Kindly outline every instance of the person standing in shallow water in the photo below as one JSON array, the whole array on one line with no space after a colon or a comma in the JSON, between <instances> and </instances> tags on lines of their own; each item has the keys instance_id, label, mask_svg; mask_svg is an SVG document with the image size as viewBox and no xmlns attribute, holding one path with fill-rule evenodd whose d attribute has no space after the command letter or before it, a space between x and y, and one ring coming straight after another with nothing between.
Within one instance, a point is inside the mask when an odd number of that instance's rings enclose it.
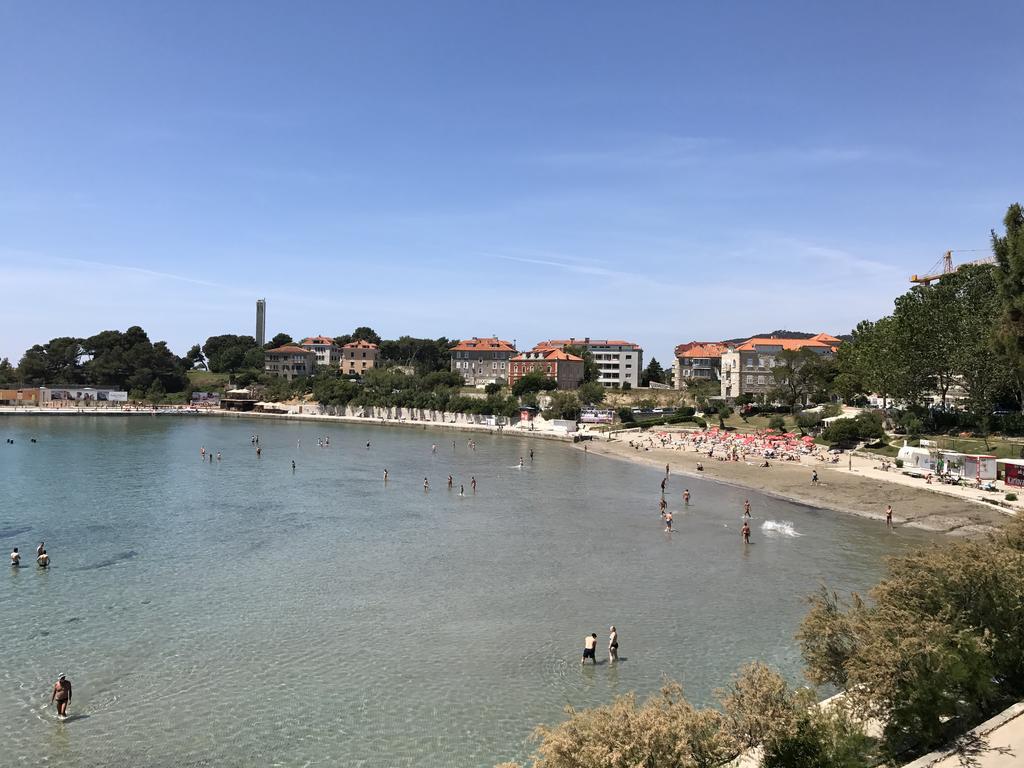
<instances>
[{"instance_id":1,"label":"person standing in shallow water","mask_svg":"<svg viewBox=\"0 0 1024 768\"><path fill-rule=\"evenodd\" d=\"M745 521L741 529L741 533L744 544L750 544L750 528L749 524Z\"/></svg>"},{"instance_id":2,"label":"person standing in shallow water","mask_svg":"<svg viewBox=\"0 0 1024 768\"><path fill-rule=\"evenodd\" d=\"M618 650L619 644L618 635L616 627L613 624L610 628L608 651L610 664L618 661Z\"/></svg>"},{"instance_id":3,"label":"person standing in shallow water","mask_svg":"<svg viewBox=\"0 0 1024 768\"><path fill-rule=\"evenodd\" d=\"M583 654L581 661L581 665L585 664L585 663L588 658L592 660L593 664L596 665L596 656L597 634L593 633L586 637L584 645Z\"/></svg>"},{"instance_id":4,"label":"person standing in shallow water","mask_svg":"<svg viewBox=\"0 0 1024 768\"><path fill-rule=\"evenodd\" d=\"M56 702L58 719L66 719L67 715L67 708L72 696L72 690L70 682L62 672L54 685L51 697L51 703Z\"/></svg>"},{"instance_id":5,"label":"person standing in shallow water","mask_svg":"<svg viewBox=\"0 0 1024 768\"><path fill-rule=\"evenodd\" d=\"M886 522L887 528L891 530L893 528L892 519L892 506L887 504L886 513Z\"/></svg>"}]
</instances>

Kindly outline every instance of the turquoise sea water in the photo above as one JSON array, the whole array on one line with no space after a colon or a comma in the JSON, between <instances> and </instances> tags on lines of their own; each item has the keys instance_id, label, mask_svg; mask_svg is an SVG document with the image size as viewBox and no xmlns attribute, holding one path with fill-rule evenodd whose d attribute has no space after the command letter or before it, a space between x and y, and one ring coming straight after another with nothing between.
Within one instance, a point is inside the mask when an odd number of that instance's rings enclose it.
<instances>
[{"instance_id":1,"label":"turquoise sea water","mask_svg":"<svg viewBox=\"0 0 1024 768\"><path fill-rule=\"evenodd\" d=\"M666 675L681 680L693 699L704 700L741 664L756 657L776 665L798 680L800 663L793 634L806 607L801 599L823 579L841 590L862 589L879 578L882 556L928 538L908 531L886 536L880 523L806 508L702 480L670 477L668 495L677 533L664 534L658 511L660 472L543 441L408 429L194 417L0 417L0 466L0 547L20 546L27 566L5 571L0 586L0 721L4 735L0 765L95 765L484 766L529 754L532 726L560 719L564 705L596 706L625 691L652 692ZM47 702L57 673L65 671L75 686L70 720L59 724ZM599 666L579 668L580 647L589 632L599 633ZM744 549L738 534L743 498L753 505L753 545ZM615 623L621 632L620 665L605 664L608 626ZM43 572L32 563L38 541L44 538L54 565ZM224 454L220 463L200 460L199 446ZM258 431L263 452L258 459L249 440ZM681 509L684 486L693 494L689 510ZM317 448L317 436L330 436L330 447Z\"/></svg>"}]
</instances>

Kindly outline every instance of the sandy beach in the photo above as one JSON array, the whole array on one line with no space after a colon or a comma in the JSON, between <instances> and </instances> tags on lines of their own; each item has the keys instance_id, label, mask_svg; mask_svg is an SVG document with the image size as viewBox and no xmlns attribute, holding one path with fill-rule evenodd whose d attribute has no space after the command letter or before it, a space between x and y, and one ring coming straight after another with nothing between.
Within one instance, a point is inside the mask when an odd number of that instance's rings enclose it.
<instances>
[{"instance_id":1,"label":"sandy beach","mask_svg":"<svg viewBox=\"0 0 1024 768\"><path fill-rule=\"evenodd\" d=\"M773 462L770 468L763 468L753 463L711 460L695 452L653 447L647 450L636 450L625 441L594 440L585 443L588 453L647 464L661 468L668 464L673 474L701 477L752 489L781 498L816 507L854 514L878 520L884 526L885 506L892 504L894 524L962 536L982 535L995 530L1012 516L1012 512L976 500L967 489L944 489L892 472L882 473L874 468L871 458L854 457L852 472L846 456L841 464ZM817 469L820 479L817 485L811 484L811 472ZM702 460L704 471L698 472L695 465Z\"/></svg>"}]
</instances>

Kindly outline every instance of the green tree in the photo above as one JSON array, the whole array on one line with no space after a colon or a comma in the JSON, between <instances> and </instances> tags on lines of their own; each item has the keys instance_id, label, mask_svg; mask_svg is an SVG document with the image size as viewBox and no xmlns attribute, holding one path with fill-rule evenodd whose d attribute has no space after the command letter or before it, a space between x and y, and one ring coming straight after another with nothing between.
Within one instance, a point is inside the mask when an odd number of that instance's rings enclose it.
<instances>
[{"instance_id":1,"label":"green tree","mask_svg":"<svg viewBox=\"0 0 1024 768\"><path fill-rule=\"evenodd\" d=\"M804 404L808 395L817 388L824 386L826 365L819 354L808 348L784 349L776 355L776 362L772 372L775 388L772 394L773 399L782 401L795 411L799 405Z\"/></svg>"},{"instance_id":2,"label":"green tree","mask_svg":"<svg viewBox=\"0 0 1024 768\"><path fill-rule=\"evenodd\" d=\"M0 359L0 387L10 387L17 383L17 373L15 368L10 362L8 358Z\"/></svg>"},{"instance_id":3,"label":"green tree","mask_svg":"<svg viewBox=\"0 0 1024 768\"><path fill-rule=\"evenodd\" d=\"M543 412L544 419L557 419L578 420L579 418L581 409L580 402L575 393L564 391L554 391L549 394L550 401L548 406Z\"/></svg>"},{"instance_id":4,"label":"green tree","mask_svg":"<svg viewBox=\"0 0 1024 768\"><path fill-rule=\"evenodd\" d=\"M485 385L484 390L487 395L491 396L499 394L503 388L501 384L496 382L492 382Z\"/></svg>"},{"instance_id":5,"label":"green tree","mask_svg":"<svg viewBox=\"0 0 1024 768\"><path fill-rule=\"evenodd\" d=\"M606 395L606 388L597 382L591 381L582 383L577 390L577 395L580 401L585 404L594 406L599 405L603 402Z\"/></svg>"},{"instance_id":6,"label":"green tree","mask_svg":"<svg viewBox=\"0 0 1024 768\"><path fill-rule=\"evenodd\" d=\"M84 383L84 376L80 362L83 352L80 339L72 337L57 337L42 345L35 345L26 351L19 364L19 378L25 384L31 386L48 386L75 385Z\"/></svg>"},{"instance_id":7,"label":"green tree","mask_svg":"<svg viewBox=\"0 0 1024 768\"><path fill-rule=\"evenodd\" d=\"M278 348L282 346L293 344L294 342L293 338L288 334L283 332L277 334L264 345L264 349L269 350Z\"/></svg>"},{"instance_id":8,"label":"green tree","mask_svg":"<svg viewBox=\"0 0 1024 768\"><path fill-rule=\"evenodd\" d=\"M540 371L535 370L527 374L515 382L511 387L512 394L516 396L520 396L526 393L531 392L548 391L557 389L557 382Z\"/></svg>"},{"instance_id":9,"label":"green tree","mask_svg":"<svg viewBox=\"0 0 1024 768\"><path fill-rule=\"evenodd\" d=\"M381 342L381 338L372 328L363 326L355 329L352 334L352 341L360 340L379 345Z\"/></svg>"},{"instance_id":10,"label":"green tree","mask_svg":"<svg viewBox=\"0 0 1024 768\"><path fill-rule=\"evenodd\" d=\"M263 370L263 350L251 336L241 336L230 334L209 337L201 349L207 360L209 371L220 373L234 373L246 368Z\"/></svg>"},{"instance_id":11,"label":"green tree","mask_svg":"<svg viewBox=\"0 0 1024 768\"><path fill-rule=\"evenodd\" d=\"M1008 209L1003 221L1005 232L1001 237L993 230L991 234L993 252L996 259L996 272L995 277L1000 305L999 321L997 325L996 348L1004 359L1020 403L1024 409L1024 208L1018 203L1013 203Z\"/></svg>"},{"instance_id":12,"label":"green tree","mask_svg":"<svg viewBox=\"0 0 1024 768\"><path fill-rule=\"evenodd\" d=\"M665 371L661 365L656 359L652 357L647 366L641 373L640 386L648 387L651 382L662 384L665 383L666 377Z\"/></svg>"},{"instance_id":13,"label":"green tree","mask_svg":"<svg viewBox=\"0 0 1024 768\"><path fill-rule=\"evenodd\" d=\"M189 370L190 370L199 366L205 368L206 366L206 362L199 344L194 344L189 350L184 358L185 364Z\"/></svg>"}]
</instances>

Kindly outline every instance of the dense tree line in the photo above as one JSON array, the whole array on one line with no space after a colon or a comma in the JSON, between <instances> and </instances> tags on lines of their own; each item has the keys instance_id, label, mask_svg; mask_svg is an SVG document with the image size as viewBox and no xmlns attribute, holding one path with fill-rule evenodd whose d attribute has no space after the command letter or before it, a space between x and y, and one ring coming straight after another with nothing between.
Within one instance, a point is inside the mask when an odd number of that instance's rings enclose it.
<instances>
[{"instance_id":1,"label":"dense tree line","mask_svg":"<svg viewBox=\"0 0 1024 768\"><path fill-rule=\"evenodd\" d=\"M59 337L42 344L35 345L25 352L16 369L0 365L0 372L11 383L15 382L27 386L107 386L139 394L147 392L176 392L186 389L188 362L172 353L164 341L151 342L145 331L136 325L124 331L108 330L87 338Z\"/></svg>"},{"instance_id":2,"label":"dense tree line","mask_svg":"<svg viewBox=\"0 0 1024 768\"><path fill-rule=\"evenodd\" d=\"M896 300L892 314L875 321L864 320L854 329L851 340L839 348L838 374L833 383L834 390L850 403L871 392L881 396L883 408L896 402L907 409L909 420L937 421L925 406L928 399L936 395L940 411L948 407L950 391L957 386L964 390L968 422L987 430L994 410L1009 404L1019 410L1024 394L1024 212L1015 203L1004 218L1005 235L992 234L995 265L965 265L930 285L917 285Z\"/></svg>"}]
</instances>

